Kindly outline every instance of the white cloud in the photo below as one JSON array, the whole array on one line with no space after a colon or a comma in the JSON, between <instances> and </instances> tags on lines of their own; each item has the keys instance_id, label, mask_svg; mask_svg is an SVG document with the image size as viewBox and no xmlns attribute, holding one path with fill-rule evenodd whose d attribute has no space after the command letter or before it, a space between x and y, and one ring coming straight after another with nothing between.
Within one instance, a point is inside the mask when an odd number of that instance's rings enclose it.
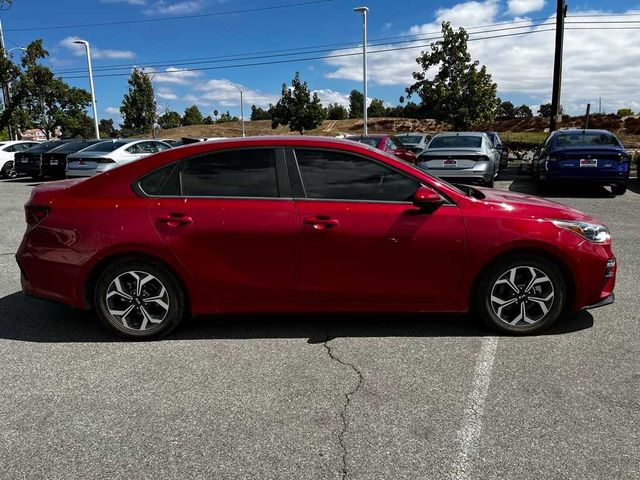
<instances>
[{"instance_id":1,"label":"white cloud","mask_svg":"<svg viewBox=\"0 0 640 480\"><path fill-rule=\"evenodd\" d=\"M131 5L138 5L138 6L146 4L146 0L101 0L102 3L125 3Z\"/></svg>"},{"instance_id":2,"label":"white cloud","mask_svg":"<svg viewBox=\"0 0 640 480\"><path fill-rule=\"evenodd\" d=\"M348 108L349 104L349 94L344 94L333 90L327 89L322 89L311 92L317 94L321 102L325 107L331 104L337 103Z\"/></svg>"},{"instance_id":3,"label":"white cloud","mask_svg":"<svg viewBox=\"0 0 640 480\"><path fill-rule=\"evenodd\" d=\"M112 116L120 116L121 113L119 108L109 106L111 107L106 107L104 110L104 112Z\"/></svg>"},{"instance_id":4,"label":"white cloud","mask_svg":"<svg viewBox=\"0 0 640 480\"><path fill-rule=\"evenodd\" d=\"M156 83L167 83L181 85L188 85L192 84L201 76L200 72L188 70L183 68L169 67L162 71L158 71L152 68L146 68L145 72L152 74L152 80Z\"/></svg>"},{"instance_id":5,"label":"white cloud","mask_svg":"<svg viewBox=\"0 0 640 480\"><path fill-rule=\"evenodd\" d=\"M637 80L640 76L640 49L636 48L640 40L640 30L571 30L569 24L565 34L562 103L570 113L582 111L587 101L594 102L600 95L607 100L612 109L631 100L632 92L637 92ZM469 42L469 50L473 58L486 65L498 87L500 95L520 94L530 96L541 102L548 101L551 91L553 65L554 31L541 32L551 27L547 26L537 27L530 22L517 25L525 27L520 32L539 32L525 35L499 38ZM422 39L410 44L401 44L400 47L410 46L415 48L373 54L369 55L369 79L372 84L407 86L413 83L412 72L418 69L415 59L430 41ZM412 26L408 33L425 35L439 32L441 21L450 20L454 27L461 26L470 27L498 22L505 12L500 12L500 4L495 0L487 0L483 2L472 1L459 4L447 9L437 10L434 23ZM362 76L361 56L326 59L326 63L332 68L326 77L360 81ZM574 10L571 15L603 13L596 11L581 11ZM398 45L372 47L370 51L398 47ZM360 52L356 49L336 51L332 54Z\"/></svg>"},{"instance_id":6,"label":"white cloud","mask_svg":"<svg viewBox=\"0 0 640 480\"><path fill-rule=\"evenodd\" d=\"M538 11L544 8L545 4L545 0L508 0L507 4L508 6L508 13L515 15L523 15L532 12Z\"/></svg>"},{"instance_id":7,"label":"white cloud","mask_svg":"<svg viewBox=\"0 0 640 480\"><path fill-rule=\"evenodd\" d=\"M200 92L197 98L201 102L205 102L226 107L235 107L239 105L239 91L226 79L212 79L200 83L195 86L195 91ZM268 94L239 85L243 92L243 98L245 105L249 105L266 106L270 103L276 103L280 95Z\"/></svg>"},{"instance_id":8,"label":"white cloud","mask_svg":"<svg viewBox=\"0 0 640 480\"><path fill-rule=\"evenodd\" d=\"M91 57L94 59L131 59L135 57L135 53L131 51L127 50L103 49L98 48L91 44L90 45ZM74 36L69 36L60 41L59 45L69 50L76 56L85 56L85 48L83 45L74 43L75 41L80 40L80 37Z\"/></svg>"},{"instance_id":9,"label":"white cloud","mask_svg":"<svg viewBox=\"0 0 640 480\"><path fill-rule=\"evenodd\" d=\"M157 91L156 94L158 98L165 100L176 100L178 97L174 91L168 88L164 87L160 87Z\"/></svg>"},{"instance_id":10,"label":"white cloud","mask_svg":"<svg viewBox=\"0 0 640 480\"><path fill-rule=\"evenodd\" d=\"M175 2L169 2L165 0L161 0L156 2L148 8L144 10L144 13L148 15L183 15L197 12L202 10L205 4L200 0L190 0Z\"/></svg>"}]
</instances>

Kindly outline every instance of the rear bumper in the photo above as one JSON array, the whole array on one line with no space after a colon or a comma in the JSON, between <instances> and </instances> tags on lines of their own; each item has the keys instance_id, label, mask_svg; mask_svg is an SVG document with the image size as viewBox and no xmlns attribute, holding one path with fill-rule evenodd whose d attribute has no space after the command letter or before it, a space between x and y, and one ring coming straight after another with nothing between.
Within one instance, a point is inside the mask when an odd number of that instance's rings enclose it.
<instances>
[{"instance_id":1,"label":"rear bumper","mask_svg":"<svg viewBox=\"0 0 640 480\"><path fill-rule=\"evenodd\" d=\"M431 175L448 180L473 180L485 182L491 181L493 177L493 171L490 169L481 167L477 167L466 169L429 168L419 167Z\"/></svg>"},{"instance_id":2,"label":"rear bumper","mask_svg":"<svg viewBox=\"0 0 640 480\"><path fill-rule=\"evenodd\" d=\"M96 174L96 170L94 169L88 170L72 169L68 169L70 170L66 170L66 176L69 178L92 177Z\"/></svg>"},{"instance_id":3,"label":"rear bumper","mask_svg":"<svg viewBox=\"0 0 640 480\"><path fill-rule=\"evenodd\" d=\"M42 172L45 176L49 177L60 178L64 178L66 169L65 165L58 165L54 166L50 165L42 165Z\"/></svg>"},{"instance_id":4,"label":"rear bumper","mask_svg":"<svg viewBox=\"0 0 640 480\"><path fill-rule=\"evenodd\" d=\"M17 163L18 164L14 164L14 170L20 174L32 175L34 174L38 175L42 174L42 165L33 165Z\"/></svg>"}]
</instances>

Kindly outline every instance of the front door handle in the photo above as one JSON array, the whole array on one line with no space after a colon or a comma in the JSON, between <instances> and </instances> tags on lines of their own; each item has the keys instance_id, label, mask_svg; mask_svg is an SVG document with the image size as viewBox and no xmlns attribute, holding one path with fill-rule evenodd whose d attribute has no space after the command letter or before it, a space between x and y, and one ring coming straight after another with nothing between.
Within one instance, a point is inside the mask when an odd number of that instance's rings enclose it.
<instances>
[{"instance_id":1,"label":"front door handle","mask_svg":"<svg viewBox=\"0 0 640 480\"><path fill-rule=\"evenodd\" d=\"M159 222L171 227L176 227L186 225L193 223L192 217L179 213L170 213L172 214L162 215L157 218Z\"/></svg>"},{"instance_id":2,"label":"front door handle","mask_svg":"<svg viewBox=\"0 0 640 480\"><path fill-rule=\"evenodd\" d=\"M310 225L317 230L322 230L338 226L340 222L336 219L328 216L321 215L316 216L312 216L306 217L303 220L304 223Z\"/></svg>"}]
</instances>

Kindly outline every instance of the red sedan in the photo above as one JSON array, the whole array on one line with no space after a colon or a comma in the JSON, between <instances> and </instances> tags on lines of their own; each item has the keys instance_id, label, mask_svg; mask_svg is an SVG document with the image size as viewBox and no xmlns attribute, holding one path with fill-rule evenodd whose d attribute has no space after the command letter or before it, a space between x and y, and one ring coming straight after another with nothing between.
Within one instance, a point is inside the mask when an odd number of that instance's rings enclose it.
<instances>
[{"instance_id":1,"label":"red sedan","mask_svg":"<svg viewBox=\"0 0 640 480\"><path fill-rule=\"evenodd\" d=\"M393 135L376 134L372 135L349 136L345 138L348 140L355 141L364 144L395 156L413 164L417 163L417 157L415 153L405 147L399 139Z\"/></svg>"},{"instance_id":2,"label":"red sedan","mask_svg":"<svg viewBox=\"0 0 640 480\"><path fill-rule=\"evenodd\" d=\"M613 302L616 264L607 227L579 211L535 197L491 189L455 187L385 153L353 142L322 138L266 137L201 143L165 151L88 179L62 181L35 187L25 208L27 229L17 255L24 292L82 309L92 309L112 331L133 338L156 337L170 332L185 316L220 312L311 311L474 312L479 318L503 332L523 334L541 331L566 313Z\"/></svg>"}]
</instances>

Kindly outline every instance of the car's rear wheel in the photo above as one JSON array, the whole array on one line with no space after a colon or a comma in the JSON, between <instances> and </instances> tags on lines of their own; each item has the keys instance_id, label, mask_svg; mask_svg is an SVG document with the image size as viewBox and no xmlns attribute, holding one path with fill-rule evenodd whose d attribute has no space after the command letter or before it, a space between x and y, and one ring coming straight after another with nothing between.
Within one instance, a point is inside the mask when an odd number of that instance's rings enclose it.
<instances>
[{"instance_id":1,"label":"car's rear wheel","mask_svg":"<svg viewBox=\"0 0 640 480\"><path fill-rule=\"evenodd\" d=\"M484 186L490 188L494 188L495 182L495 178L491 178L491 180L485 181L484 182Z\"/></svg>"},{"instance_id":2,"label":"car's rear wheel","mask_svg":"<svg viewBox=\"0 0 640 480\"><path fill-rule=\"evenodd\" d=\"M102 322L114 333L132 339L147 339L156 338L167 334L179 324L185 313L185 295L181 285L174 275L159 263L144 260L126 259L116 262L107 268L100 274L96 283L94 299L97 313Z\"/></svg>"},{"instance_id":3,"label":"car's rear wheel","mask_svg":"<svg viewBox=\"0 0 640 480\"><path fill-rule=\"evenodd\" d=\"M628 187L627 183L622 185L615 185L611 186L611 190L613 195L622 195L626 193Z\"/></svg>"},{"instance_id":4,"label":"car's rear wheel","mask_svg":"<svg viewBox=\"0 0 640 480\"><path fill-rule=\"evenodd\" d=\"M13 167L10 163L6 163L8 164L5 164L0 172L0 176L2 176L2 178L15 178L11 176L11 172L13 171Z\"/></svg>"},{"instance_id":5,"label":"car's rear wheel","mask_svg":"<svg viewBox=\"0 0 640 480\"><path fill-rule=\"evenodd\" d=\"M530 334L539 332L551 326L563 313L567 296L567 285L562 273L554 263L543 257L534 255L518 255L501 258L479 279L475 302L475 309L484 322L494 329L508 334Z\"/></svg>"}]
</instances>

